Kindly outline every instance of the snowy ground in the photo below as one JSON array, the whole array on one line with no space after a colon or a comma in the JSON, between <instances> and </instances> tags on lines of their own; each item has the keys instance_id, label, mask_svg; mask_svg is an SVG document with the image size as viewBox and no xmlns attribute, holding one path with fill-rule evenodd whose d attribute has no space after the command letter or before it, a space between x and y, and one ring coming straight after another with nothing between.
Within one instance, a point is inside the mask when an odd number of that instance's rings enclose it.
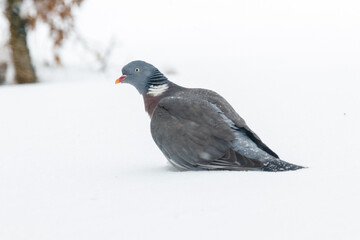
<instances>
[{"instance_id":1,"label":"snowy ground","mask_svg":"<svg viewBox=\"0 0 360 240\"><path fill-rule=\"evenodd\" d=\"M144 3L139 1L107 1L106 5L93 0L88 0L79 14L78 29L95 46L104 49L114 33L119 44L114 50L106 73L98 72L96 62L73 40L66 45L63 56L66 68L45 67L42 62L50 60L41 28L29 37L41 84L0 86L0 239L8 240L123 239L359 239L360 193L359 185L360 177L359 141L360 129L360 30L360 4L356 1L343 1L340 6L334 1L306 1L290 4L286 1L250 1L239 1L234 5L229 1L178 2L158 0ZM279 173L245 172L177 172L168 165L165 158L153 143L149 129L149 119L143 108L142 100L133 87L126 85L114 85L115 78L119 76L122 65L133 59L143 59L155 64L162 70L175 69L177 75L169 75L170 79L184 86L210 88L222 94L247 121L250 127L276 152L286 161L310 167L302 171Z\"/></svg>"}]
</instances>

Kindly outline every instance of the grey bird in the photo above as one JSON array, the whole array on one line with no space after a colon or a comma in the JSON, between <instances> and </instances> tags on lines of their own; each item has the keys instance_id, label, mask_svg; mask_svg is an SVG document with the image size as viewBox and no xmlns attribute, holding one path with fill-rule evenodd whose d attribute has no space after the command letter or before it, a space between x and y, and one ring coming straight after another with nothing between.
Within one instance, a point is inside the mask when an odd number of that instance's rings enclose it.
<instances>
[{"instance_id":1,"label":"grey bird","mask_svg":"<svg viewBox=\"0 0 360 240\"><path fill-rule=\"evenodd\" d=\"M143 97L145 108L151 119L151 133L154 141L171 164L181 170L248 170L271 171L284 171L301 169L303 167L280 160L277 154L264 144L258 136L249 128L245 122L225 99L214 91L203 89L184 88L172 82L154 66L143 61L133 61L123 67L121 77L117 79L115 83L128 83L134 86Z\"/></svg>"}]
</instances>

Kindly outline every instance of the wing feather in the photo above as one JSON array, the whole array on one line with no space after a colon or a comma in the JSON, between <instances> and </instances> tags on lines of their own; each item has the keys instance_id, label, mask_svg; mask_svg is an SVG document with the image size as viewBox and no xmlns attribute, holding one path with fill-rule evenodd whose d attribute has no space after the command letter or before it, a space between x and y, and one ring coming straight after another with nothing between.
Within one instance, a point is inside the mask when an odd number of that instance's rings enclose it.
<instances>
[{"instance_id":1,"label":"wing feather","mask_svg":"<svg viewBox=\"0 0 360 240\"><path fill-rule=\"evenodd\" d=\"M273 151L264 143L262 141L258 135L249 128L245 121L234 109L222 96L213 91L204 89L189 89L189 91L183 92L181 94L184 98L192 96L194 97L203 99L209 102L217 105L221 111L239 128L243 128L248 136L258 147L274 157L279 159L279 156Z\"/></svg>"},{"instance_id":2,"label":"wing feather","mask_svg":"<svg viewBox=\"0 0 360 240\"><path fill-rule=\"evenodd\" d=\"M205 100L176 97L166 97L159 102L153 113L151 123L151 132L155 142L164 154L174 165L178 165L186 169L194 169L198 168L213 169L226 169L247 170L251 168L258 168L262 166L259 161L250 159L243 156L238 153L231 148L232 143L235 138L233 130L219 114L212 104Z\"/></svg>"}]
</instances>

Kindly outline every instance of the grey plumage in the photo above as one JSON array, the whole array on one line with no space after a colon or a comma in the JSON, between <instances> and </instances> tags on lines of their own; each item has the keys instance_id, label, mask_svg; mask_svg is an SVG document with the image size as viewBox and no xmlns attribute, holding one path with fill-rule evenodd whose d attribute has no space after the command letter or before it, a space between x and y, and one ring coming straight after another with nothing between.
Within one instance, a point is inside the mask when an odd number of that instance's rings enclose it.
<instances>
[{"instance_id":1,"label":"grey plumage","mask_svg":"<svg viewBox=\"0 0 360 240\"><path fill-rule=\"evenodd\" d=\"M155 67L143 61L134 61L125 66L122 71L124 75L121 81L134 85L144 98L145 108L151 117L151 133L154 141L169 161L176 167L183 170L248 170L279 171L296 170L303 167L280 160L277 154L264 144L257 135L253 132L225 99L213 91L202 89L190 89L179 86L171 82Z\"/></svg>"}]
</instances>

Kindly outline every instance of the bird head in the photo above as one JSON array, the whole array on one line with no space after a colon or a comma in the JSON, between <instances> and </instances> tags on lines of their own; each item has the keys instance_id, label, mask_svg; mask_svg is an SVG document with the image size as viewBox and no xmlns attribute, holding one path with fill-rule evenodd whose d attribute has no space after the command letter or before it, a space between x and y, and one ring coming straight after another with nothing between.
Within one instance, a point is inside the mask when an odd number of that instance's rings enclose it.
<instances>
[{"instance_id":1,"label":"bird head","mask_svg":"<svg viewBox=\"0 0 360 240\"><path fill-rule=\"evenodd\" d=\"M129 63L122 68L122 76L115 81L116 84L121 83L128 83L132 85L137 89L140 94L146 94L151 86L157 86L168 83L168 80L157 68L150 64L143 61L136 60L138 61L133 61Z\"/></svg>"}]
</instances>

